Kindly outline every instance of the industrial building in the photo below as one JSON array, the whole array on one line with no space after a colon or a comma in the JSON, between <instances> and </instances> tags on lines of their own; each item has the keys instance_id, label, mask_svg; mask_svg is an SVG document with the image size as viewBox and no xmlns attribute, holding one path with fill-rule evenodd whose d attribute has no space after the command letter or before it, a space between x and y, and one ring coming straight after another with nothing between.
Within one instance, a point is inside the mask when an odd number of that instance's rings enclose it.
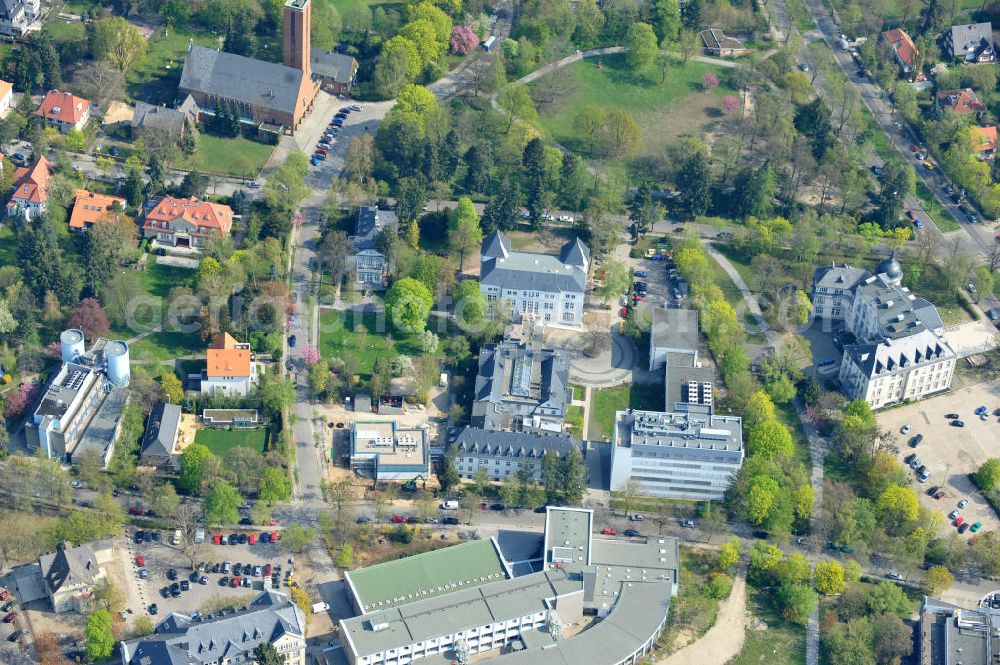
<instances>
[{"instance_id":1,"label":"industrial building","mask_svg":"<svg viewBox=\"0 0 1000 665\"><path fill-rule=\"evenodd\" d=\"M430 478L430 454L426 428L399 429L395 421L353 421L351 428L350 466L355 472L364 477L379 481L407 481Z\"/></svg>"},{"instance_id":2,"label":"industrial building","mask_svg":"<svg viewBox=\"0 0 1000 665\"><path fill-rule=\"evenodd\" d=\"M62 365L48 384L40 401L25 427L26 444L30 450L42 450L46 456L73 464L84 451L95 451L106 466L110 459L120 428L121 416L129 397L129 348L127 342L98 338L89 351L85 351L84 333L77 329L63 331L60 337Z\"/></svg>"},{"instance_id":3,"label":"industrial building","mask_svg":"<svg viewBox=\"0 0 1000 665\"><path fill-rule=\"evenodd\" d=\"M924 665L991 665L1000 659L1000 601L996 594L991 594L982 600L976 609L963 608L938 599L925 596L921 607L916 657L912 661Z\"/></svg>"},{"instance_id":4,"label":"industrial building","mask_svg":"<svg viewBox=\"0 0 1000 665\"><path fill-rule=\"evenodd\" d=\"M340 621L340 636L345 658L350 665L403 665L420 660L428 665L465 664L476 654L477 660L516 665L633 665L649 652L666 623L671 597L677 593L679 555L677 539L653 537L640 541L593 539L593 511L581 509L548 507L541 551L541 570L516 577L491 581L485 577L438 579L431 594L416 594L404 603L391 602L388 607L371 609L365 614ZM432 558L455 548L448 548L421 555Z\"/></svg>"}]
</instances>

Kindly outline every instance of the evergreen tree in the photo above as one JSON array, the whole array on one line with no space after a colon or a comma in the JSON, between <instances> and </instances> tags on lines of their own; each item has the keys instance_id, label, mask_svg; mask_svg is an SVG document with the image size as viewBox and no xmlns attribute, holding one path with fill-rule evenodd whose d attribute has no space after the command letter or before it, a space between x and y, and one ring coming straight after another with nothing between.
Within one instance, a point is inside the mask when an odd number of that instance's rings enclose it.
<instances>
[{"instance_id":1,"label":"evergreen tree","mask_svg":"<svg viewBox=\"0 0 1000 665\"><path fill-rule=\"evenodd\" d=\"M700 30L702 26L702 11L703 0L688 0L681 9L681 20L684 27L690 30Z\"/></svg>"},{"instance_id":2,"label":"evergreen tree","mask_svg":"<svg viewBox=\"0 0 1000 665\"><path fill-rule=\"evenodd\" d=\"M545 202L545 150L541 139L537 137L528 142L523 152L522 161L525 172L525 184L527 192L527 207L531 224L535 228L540 228Z\"/></svg>"},{"instance_id":3,"label":"evergreen tree","mask_svg":"<svg viewBox=\"0 0 1000 665\"><path fill-rule=\"evenodd\" d=\"M474 145L469 148L464 155L464 159L467 169L463 183L465 188L470 192L484 192L489 181L489 165L491 156L486 146L478 146Z\"/></svg>"},{"instance_id":4,"label":"evergreen tree","mask_svg":"<svg viewBox=\"0 0 1000 665\"><path fill-rule=\"evenodd\" d=\"M515 228L518 222L520 202L520 190L516 182L505 177L498 193L485 207L481 220L481 225L484 233L491 233L497 230L505 231Z\"/></svg>"},{"instance_id":5,"label":"evergreen tree","mask_svg":"<svg viewBox=\"0 0 1000 665\"><path fill-rule=\"evenodd\" d=\"M711 172L709 167L707 155L703 149L695 151L684 160L675 179L679 194L677 198L677 214L687 221L707 212L710 208L712 199L711 190Z\"/></svg>"},{"instance_id":6,"label":"evergreen tree","mask_svg":"<svg viewBox=\"0 0 1000 665\"><path fill-rule=\"evenodd\" d=\"M560 173L559 187L562 204L567 208L574 211L579 210L584 191L582 162L578 156L571 152L565 152L563 158Z\"/></svg>"},{"instance_id":7,"label":"evergreen tree","mask_svg":"<svg viewBox=\"0 0 1000 665\"><path fill-rule=\"evenodd\" d=\"M431 141L426 141L424 145L422 157L422 166L420 176L427 182L433 182L441 178L441 174L440 161L437 146Z\"/></svg>"},{"instance_id":8,"label":"evergreen tree","mask_svg":"<svg viewBox=\"0 0 1000 665\"><path fill-rule=\"evenodd\" d=\"M461 146L460 140L456 131L452 128L445 137L443 146L440 157L442 164L442 176L448 179L453 178L461 160L461 156L460 152Z\"/></svg>"},{"instance_id":9,"label":"evergreen tree","mask_svg":"<svg viewBox=\"0 0 1000 665\"><path fill-rule=\"evenodd\" d=\"M681 19L681 12L678 0L655 0L652 6L654 18L654 24L660 39L668 44L673 44L677 42L682 24Z\"/></svg>"}]
</instances>

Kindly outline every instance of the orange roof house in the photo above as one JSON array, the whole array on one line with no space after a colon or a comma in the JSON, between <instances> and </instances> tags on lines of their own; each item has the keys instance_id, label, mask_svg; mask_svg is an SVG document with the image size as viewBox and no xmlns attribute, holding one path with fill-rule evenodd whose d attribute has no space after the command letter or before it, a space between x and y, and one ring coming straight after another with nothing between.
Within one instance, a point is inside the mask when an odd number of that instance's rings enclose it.
<instances>
[{"instance_id":1,"label":"orange roof house","mask_svg":"<svg viewBox=\"0 0 1000 665\"><path fill-rule=\"evenodd\" d=\"M77 189L73 210L69 222L70 228L74 230L83 230L105 219L105 214L110 210L114 203L118 203L124 210L127 204L125 198L100 194L83 189Z\"/></svg>"},{"instance_id":2,"label":"orange roof house","mask_svg":"<svg viewBox=\"0 0 1000 665\"><path fill-rule=\"evenodd\" d=\"M981 113L986 110L984 105L978 98L975 92L970 88L962 89L939 91L936 96L937 103L943 108L955 114L976 113Z\"/></svg>"},{"instance_id":3,"label":"orange roof house","mask_svg":"<svg viewBox=\"0 0 1000 665\"><path fill-rule=\"evenodd\" d=\"M8 97L12 95L13 89L13 83L0 79L0 102L6 99L9 105L9 101Z\"/></svg>"},{"instance_id":4,"label":"orange roof house","mask_svg":"<svg viewBox=\"0 0 1000 665\"><path fill-rule=\"evenodd\" d=\"M201 393L205 395L248 395L257 380L255 357L248 343L239 342L228 333L223 333L214 337L208 349L206 365L201 377Z\"/></svg>"},{"instance_id":5,"label":"orange roof house","mask_svg":"<svg viewBox=\"0 0 1000 665\"><path fill-rule=\"evenodd\" d=\"M985 127L973 127L973 146L976 151L984 153L994 151L997 146L997 127L993 125Z\"/></svg>"},{"instance_id":6,"label":"orange roof house","mask_svg":"<svg viewBox=\"0 0 1000 665\"><path fill-rule=\"evenodd\" d=\"M185 199L165 196L147 214L143 223L144 236L153 238L160 243L177 247L202 246L207 238L215 236L228 236L233 226L234 213L229 206L202 201L194 197Z\"/></svg>"},{"instance_id":7,"label":"orange roof house","mask_svg":"<svg viewBox=\"0 0 1000 665\"><path fill-rule=\"evenodd\" d=\"M899 28L895 28L882 33L882 40L892 48L895 58L904 73L911 74L917 63L919 53L913 41L906 31Z\"/></svg>"},{"instance_id":8,"label":"orange roof house","mask_svg":"<svg viewBox=\"0 0 1000 665\"><path fill-rule=\"evenodd\" d=\"M12 216L22 212L30 217L31 213L44 212L49 196L49 186L52 178L51 169L51 164L44 156L40 156L34 166L18 168L15 172L14 179L14 187L7 205L8 215Z\"/></svg>"},{"instance_id":9,"label":"orange roof house","mask_svg":"<svg viewBox=\"0 0 1000 665\"><path fill-rule=\"evenodd\" d=\"M57 127L64 133L74 129L81 129L89 119L91 105L89 100L77 97L70 93L55 90L48 92L36 112L37 116L43 119L46 124Z\"/></svg>"}]
</instances>

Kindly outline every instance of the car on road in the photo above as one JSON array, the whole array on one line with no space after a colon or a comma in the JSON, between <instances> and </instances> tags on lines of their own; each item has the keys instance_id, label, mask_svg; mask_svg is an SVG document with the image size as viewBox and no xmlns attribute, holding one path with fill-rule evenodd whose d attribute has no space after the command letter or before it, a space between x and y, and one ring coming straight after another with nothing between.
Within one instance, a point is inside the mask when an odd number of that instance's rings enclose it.
<instances>
[{"instance_id":1,"label":"car on road","mask_svg":"<svg viewBox=\"0 0 1000 665\"><path fill-rule=\"evenodd\" d=\"M288 343L289 347L294 348L297 344L297 336L293 334L288 337Z\"/></svg>"},{"instance_id":2,"label":"car on road","mask_svg":"<svg viewBox=\"0 0 1000 665\"><path fill-rule=\"evenodd\" d=\"M966 499L962 499L962 500L958 502L957 507L959 509L963 509L968 505L969 501Z\"/></svg>"},{"instance_id":3,"label":"car on road","mask_svg":"<svg viewBox=\"0 0 1000 665\"><path fill-rule=\"evenodd\" d=\"M981 522L978 521L972 524L970 529L972 533L976 533L980 530L982 526Z\"/></svg>"},{"instance_id":4,"label":"car on road","mask_svg":"<svg viewBox=\"0 0 1000 665\"><path fill-rule=\"evenodd\" d=\"M626 529L623 534L627 537L641 537L641 533L634 529Z\"/></svg>"},{"instance_id":5,"label":"car on road","mask_svg":"<svg viewBox=\"0 0 1000 665\"><path fill-rule=\"evenodd\" d=\"M616 529L610 527L607 527L603 528L601 533L604 535L617 535L617 533Z\"/></svg>"}]
</instances>

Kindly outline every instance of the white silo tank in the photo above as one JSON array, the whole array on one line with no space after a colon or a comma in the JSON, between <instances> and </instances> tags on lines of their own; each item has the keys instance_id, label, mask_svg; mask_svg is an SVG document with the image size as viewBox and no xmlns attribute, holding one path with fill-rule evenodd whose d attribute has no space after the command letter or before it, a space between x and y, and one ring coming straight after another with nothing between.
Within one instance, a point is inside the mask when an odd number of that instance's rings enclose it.
<instances>
[{"instance_id":1,"label":"white silo tank","mask_svg":"<svg viewBox=\"0 0 1000 665\"><path fill-rule=\"evenodd\" d=\"M119 387L129 386L130 378L129 355L128 344L123 341L115 340L107 343L104 350L107 377L112 384Z\"/></svg>"},{"instance_id":2,"label":"white silo tank","mask_svg":"<svg viewBox=\"0 0 1000 665\"><path fill-rule=\"evenodd\" d=\"M78 329L69 329L62 332L60 337L61 353L61 358L64 363L68 362L72 362L84 354L85 348L84 333Z\"/></svg>"}]
</instances>

